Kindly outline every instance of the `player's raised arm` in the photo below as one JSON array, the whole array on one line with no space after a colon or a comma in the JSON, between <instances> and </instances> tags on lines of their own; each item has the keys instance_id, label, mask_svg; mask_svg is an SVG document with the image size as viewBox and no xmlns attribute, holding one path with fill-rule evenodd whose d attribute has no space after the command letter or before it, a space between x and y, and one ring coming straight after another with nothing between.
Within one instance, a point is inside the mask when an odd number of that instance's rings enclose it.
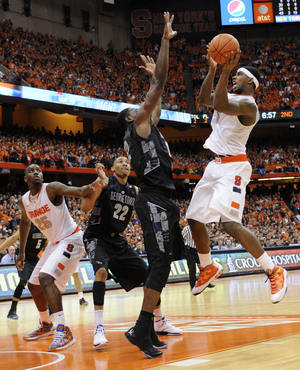
<instances>
[{"instance_id":1,"label":"player's raised arm","mask_svg":"<svg viewBox=\"0 0 300 370\"><path fill-rule=\"evenodd\" d=\"M150 88L147 94L144 102L139 109L135 120L135 124L137 132L141 137L146 137L150 134L151 127L149 123L150 116L152 116L160 101L167 77L169 62L169 46L170 40L178 33L172 30L172 23L175 15L170 16L169 12L164 12L164 19L165 23L164 32L161 43L161 46L155 68L153 69L153 64L151 60L143 59L144 64L143 68L147 74L151 77L150 82ZM155 119L154 124L158 123L160 112L157 110L152 118Z\"/></svg>"},{"instance_id":2,"label":"player's raised arm","mask_svg":"<svg viewBox=\"0 0 300 370\"><path fill-rule=\"evenodd\" d=\"M96 166L96 171L98 175L98 178L92 184L93 188L94 187L95 191L84 197L83 198L81 202L81 210L86 213L90 210L91 210L94 205L96 200L101 194L103 190L107 187L108 183L109 180L104 171L104 167L101 163L96 163L95 168Z\"/></svg>"}]
</instances>

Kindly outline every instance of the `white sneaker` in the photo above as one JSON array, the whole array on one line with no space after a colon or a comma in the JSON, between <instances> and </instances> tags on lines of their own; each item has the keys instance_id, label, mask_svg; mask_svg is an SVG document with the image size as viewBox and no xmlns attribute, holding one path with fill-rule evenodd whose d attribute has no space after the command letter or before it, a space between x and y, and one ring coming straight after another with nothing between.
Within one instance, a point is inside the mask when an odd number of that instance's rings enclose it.
<instances>
[{"instance_id":1,"label":"white sneaker","mask_svg":"<svg viewBox=\"0 0 300 370\"><path fill-rule=\"evenodd\" d=\"M183 331L181 329L174 326L169 322L167 320L165 317L163 317L159 320L154 322L154 329L157 334L162 335L182 335L183 333Z\"/></svg>"},{"instance_id":2,"label":"white sneaker","mask_svg":"<svg viewBox=\"0 0 300 370\"><path fill-rule=\"evenodd\" d=\"M97 325L94 331L94 342L93 347L96 348L101 346L108 345L108 342L105 336L105 331L106 331L104 326L100 324L98 325Z\"/></svg>"}]
</instances>

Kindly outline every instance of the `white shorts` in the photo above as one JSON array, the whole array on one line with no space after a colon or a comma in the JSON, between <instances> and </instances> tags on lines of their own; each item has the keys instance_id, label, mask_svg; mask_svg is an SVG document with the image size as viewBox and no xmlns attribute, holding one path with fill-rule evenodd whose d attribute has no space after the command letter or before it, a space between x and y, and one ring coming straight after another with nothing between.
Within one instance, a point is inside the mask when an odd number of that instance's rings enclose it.
<instances>
[{"instance_id":1,"label":"white shorts","mask_svg":"<svg viewBox=\"0 0 300 370\"><path fill-rule=\"evenodd\" d=\"M63 292L69 279L76 270L80 259L84 252L83 233L81 230L62 240L57 244L53 245L50 241L48 244L39 261L33 271L29 281L31 284L40 285L39 278L39 273L45 273L54 277L55 278L55 282L59 290Z\"/></svg>"},{"instance_id":2,"label":"white shorts","mask_svg":"<svg viewBox=\"0 0 300 370\"><path fill-rule=\"evenodd\" d=\"M245 201L246 187L250 180L252 172L252 166L248 161L224 163L219 163L215 160L209 163L205 170L202 178L195 187L191 201L186 214L186 218L195 220L205 224L207 223L223 221L221 222L232 221L241 223Z\"/></svg>"}]
</instances>

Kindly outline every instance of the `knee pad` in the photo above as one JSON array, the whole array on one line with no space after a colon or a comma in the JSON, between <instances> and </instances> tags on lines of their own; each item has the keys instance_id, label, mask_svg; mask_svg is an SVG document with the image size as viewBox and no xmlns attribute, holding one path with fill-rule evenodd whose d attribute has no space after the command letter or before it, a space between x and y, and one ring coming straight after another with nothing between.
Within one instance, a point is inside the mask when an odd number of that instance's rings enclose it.
<instances>
[{"instance_id":1,"label":"knee pad","mask_svg":"<svg viewBox=\"0 0 300 370\"><path fill-rule=\"evenodd\" d=\"M160 292L162 292L163 288L164 288L169 276L170 270L170 265L163 265L165 266L156 267L152 267L150 272L145 283L146 287L154 290Z\"/></svg>"}]
</instances>

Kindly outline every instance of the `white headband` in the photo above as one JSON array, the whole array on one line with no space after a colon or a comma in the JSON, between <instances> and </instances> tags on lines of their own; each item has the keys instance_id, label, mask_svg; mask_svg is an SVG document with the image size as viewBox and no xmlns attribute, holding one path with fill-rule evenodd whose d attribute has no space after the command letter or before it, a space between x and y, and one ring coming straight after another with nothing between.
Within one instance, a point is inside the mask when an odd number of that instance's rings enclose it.
<instances>
[{"instance_id":1,"label":"white headband","mask_svg":"<svg viewBox=\"0 0 300 370\"><path fill-rule=\"evenodd\" d=\"M247 69L243 67L240 68L236 71L238 72L242 72L248 76L249 78L253 79L254 85L255 83L255 88L258 88L259 84L259 82L255 76Z\"/></svg>"}]
</instances>

